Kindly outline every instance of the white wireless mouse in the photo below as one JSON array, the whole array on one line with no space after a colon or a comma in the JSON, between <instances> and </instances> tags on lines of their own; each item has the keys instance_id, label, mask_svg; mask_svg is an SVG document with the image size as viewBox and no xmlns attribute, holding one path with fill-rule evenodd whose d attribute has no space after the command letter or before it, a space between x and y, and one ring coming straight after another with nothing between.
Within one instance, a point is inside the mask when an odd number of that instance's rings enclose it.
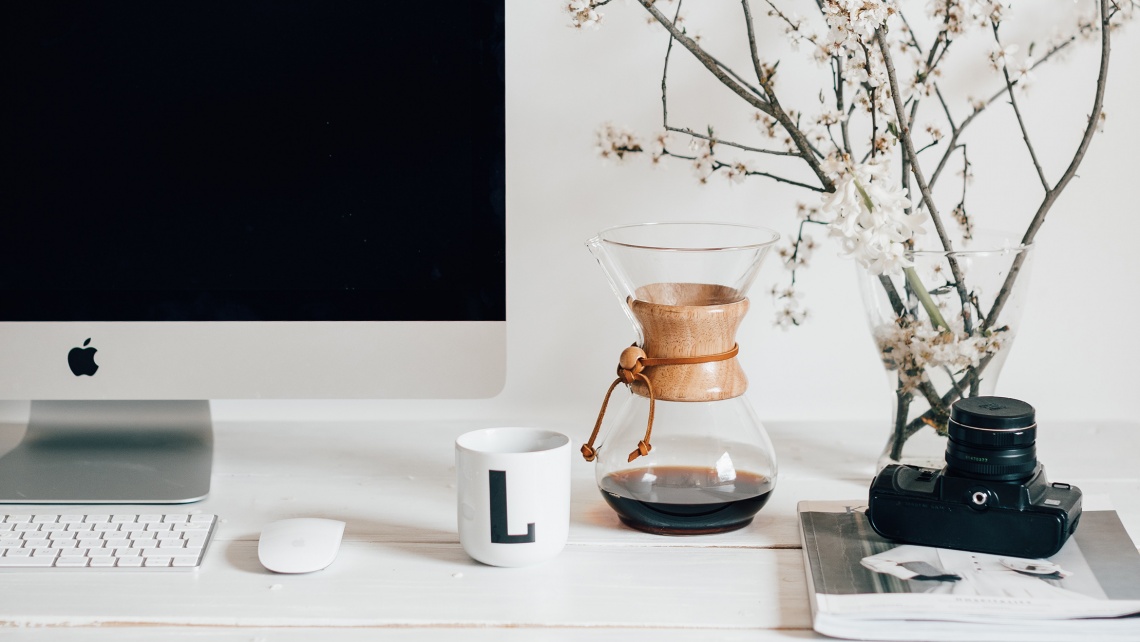
<instances>
[{"instance_id":1,"label":"white wireless mouse","mask_svg":"<svg viewBox=\"0 0 1140 642\"><path fill-rule=\"evenodd\" d=\"M258 554L260 562L269 570L280 573L307 573L324 569L335 560L343 536L345 522L321 518L294 518L273 522L264 527L259 539Z\"/></svg>"}]
</instances>

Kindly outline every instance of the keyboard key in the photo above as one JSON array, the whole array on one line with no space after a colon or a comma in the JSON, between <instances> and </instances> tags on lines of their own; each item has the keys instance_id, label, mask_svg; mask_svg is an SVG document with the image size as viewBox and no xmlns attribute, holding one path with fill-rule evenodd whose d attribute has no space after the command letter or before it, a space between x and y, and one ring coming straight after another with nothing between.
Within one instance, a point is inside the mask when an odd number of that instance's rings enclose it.
<instances>
[{"instance_id":1,"label":"keyboard key","mask_svg":"<svg viewBox=\"0 0 1140 642\"><path fill-rule=\"evenodd\" d=\"M53 548L59 549L70 548L74 548L78 545L76 540L52 540L50 546Z\"/></svg>"},{"instance_id":2,"label":"keyboard key","mask_svg":"<svg viewBox=\"0 0 1140 642\"><path fill-rule=\"evenodd\" d=\"M104 557L95 557L90 560L89 566L94 567L114 567L118 561L114 558L109 556Z\"/></svg>"},{"instance_id":3,"label":"keyboard key","mask_svg":"<svg viewBox=\"0 0 1140 642\"><path fill-rule=\"evenodd\" d=\"M189 523L202 523L209 524L214 521L214 515L199 514L195 514L190 516Z\"/></svg>"},{"instance_id":4,"label":"keyboard key","mask_svg":"<svg viewBox=\"0 0 1140 642\"><path fill-rule=\"evenodd\" d=\"M62 556L55 560L56 564L56 567L84 567L88 565L89 559L85 557L66 557Z\"/></svg>"},{"instance_id":5,"label":"keyboard key","mask_svg":"<svg viewBox=\"0 0 1140 642\"><path fill-rule=\"evenodd\" d=\"M71 540L75 539L76 533L71 531L53 531L48 534L48 539L53 541L58 540Z\"/></svg>"},{"instance_id":6,"label":"keyboard key","mask_svg":"<svg viewBox=\"0 0 1140 642\"><path fill-rule=\"evenodd\" d=\"M110 549L129 548L130 544L130 540L124 539L110 539L105 541L105 547Z\"/></svg>"},{"instance_id":7,"label":"keyboard key","mask_svg":"<svg viewBox=\"0 0 1140 642\"><path fill-rule=\"evenodd\" d=\"M117 567L139 567L143 566L144 561L142 557L135 557L131 558L119 558L117 561Z\"/></svg>"},{"instance_id":8,"label":"keyboard key","mask_svg":"<svg viewBox=\"0 0 1140 642\"><path fill-rule=\"evenodd\" d=\"M78 523L67 523L66 526L66 530L70 532L92 532L93 527L95 526L94 524Z\"/></svg>"},{"instance_id":9,"label":"keyboard key","mask_svg":"<svg viewBox=\"0 0 1140 642\"><path fill-rule=\"evenodd\" d=\"M159 515L147 514L145 515L139 515L136 521L140 523L161 522L163 516Z\"/></svg>"},{"instance_id":10,"label":"keyboard key","mask_svg":"<svg viewBox=\"0 0 1140 642\"><path fill-rule=\"evenodd\" d=\"M184 514L171 514L163 516L163 523L180 524L186 524L189 520L188 521L189 516Z\"/></svg>"},{"instance_id":11,"label":"keyboard key","mask_svg":"<svg viewBox=\"0 0 1140 642\"><path fill-rule=\"evenodd\" d=\"M14 557L10 555L4 557L0 557L0 568L21 567L49 567L54 566L56 560L54 557L38 556Z\"/></svg>"},{"instance_id":12,"label":"keyboard key","mask_svg":"<svg viewBox=\"0 0 1140 642\"><path fill-rule=\"evenodd\" d=\"M84 520L85 523L105 523L110 521L110 515L98 515L94 514L92 515L87 515Z\"/></svg>"},{"instance_id":13,"label":"keyboard key","mask_svg":"<svg viewBox=\"0 0 1140 642\"><path fill-rule=\"evenodd\" d=\"M61 523L82 523L84 515L61 515L58 521Z\"/></svg>"},{"instance_id":14,"label":"keyboard key","mask_svg":"<svg viewBox=\"0 0 1140 642\"><path fill-rule=\"evenodd\" d=\"M51 523L55 523L58 519L59 515L37 515L33 517L32 522L42 524Z\"/></svg>"},{"instance_id":15,"label":"keyboard key","mask_svg":"<svg viewBox=\"0 0 1140 642\"><path fill-rule=\"evenodd\" d=\"M198 556L176 556L172 557L172 566L177 567L192 567L197 565L198 560Z\"/></svg>"},{"instance_id":16,"label":"keyboard key","mask_svg":"<svg viewBox=\"0 0 1140 642\"><path fill-rule=\"evenodd\" d=\"M27 523L31 521L31 515L6 515L4 519L4 523L19 524Z\"/></svg>"},{"instance_id":17,"label":"keyboard key","mask_svg":"<svg viewBox=\"0 0 1140 642\"><path fill-rule=\"evenodd\" d=\"M112 549L100 548L93 548L88 550L87 556L91 558L112 557Z\"/></svg>"},{"instance_id":18,"label":"keyboard key","mask_svg":"<svg viewBox=\"0 0 1140 642\"><path fill-rule=\"evenodd\" d=\"M170 531L173 525L169 524L157 523L153 522L148 524L147 522L145 530L151 532L166 531Z\"/></svg>"},{"instance_id":19,"label":"keyboard key","mask_svg":"<svg viewBox=\"0 0 1140 642\"><path fill-rule=\"evenodd\" d=\"M170 557L146 557L144 560L144 566L149 567L169 567L172 561Z\"/></svg>"},{"instance_id":20,"label":"keyboard key","mask_svg":"<svg viewBox=\"0 0 1140 642\"><path fill-rule=\"evenodd\" d=\"M83 539L78 541L78 547L88 549L97 549L102 547L104 543L103 540L95 539Z\"/></svg>"},{"instance_id":21,"label":"keyboard key","mask_svg":"<svg viewBox=\"0 0 1140 642\"><path fill-rule=\"evenodd\" d=\"M169 531L160 531L155 533L155 539L160 540L181 539L181 535L179 532Z\"/></svg>"},{"instance_id":22,"label":"keyboard key","mask_svg":"<svg viewBox=\"0 0 1140 642\"><path fill-rule=\"evenodd\" d=\"M21 539L28 541L44 541L49 539L49 533L41 531L29 531L21 534Z\"/></svg>"},{"instance_id":23,"label":"keyboard key","mask_svg":"<svg viewBox=\"0 0 1140 642\"><path fill-rule=\"evenodd\" d=\"M61 557L86 557L87 550L80 548L73 548L69 549L64 549L60 550L59 555Z\"/></svg>"},{"instance_id":24,"label":"keyboard key","mask_svg":"<svg viewBox=\"0 0 1140 642\"><path fill-rule=\"evenodd\" d=\"M24 557L30 557L32 553L31 549L27 548L21 548L17 549L10 549L6 552L5 557L9 558Z\"/></svg>"},{"instance_id":25,"label":"keyboard key","mask_svg":"<svg viewBox=\"0 0 1140 642\"><path fill-rule=\"evenodd\" d=\"M62 531L66 530L67 525L58 523L46 523L40 525L40 531Z\"/></svg>"},{"instance_id":26,"label":"keyboard key","mask_svg":"<svg viewBox=\"0 0 1140 642\"><path fill-rule=\"evenodd\" d=\"M134 515L112 515L111 520L112 523L132 523L136 520Z\"/></svg>"},{"instance_id":27,"label":"keyboard key","mask_svg":"<svg viewBox=\"0 0 1140 642\"><path fill-rule=\"evenodd\" d=\"M159 540L159 549L164 551L170 549L184 549L184 541L180 539L170 539L166 540Z\"/></svg>"}]
</instances>

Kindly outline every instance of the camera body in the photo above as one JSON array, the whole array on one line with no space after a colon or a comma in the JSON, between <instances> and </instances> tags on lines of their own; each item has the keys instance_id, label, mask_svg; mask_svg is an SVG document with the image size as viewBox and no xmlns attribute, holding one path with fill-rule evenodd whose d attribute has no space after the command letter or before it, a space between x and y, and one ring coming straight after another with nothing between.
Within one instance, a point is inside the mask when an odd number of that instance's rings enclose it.
<instances>
[{"instance_id":1,"label":"camera body","mask_svg":"<svg viewBox=\"0 0 1140 642\"><path fill-rule=\"evenodd\" d=\"M1082 491L1065 483L1050 483L1035 455L1036 423L1032 406L1023 402L999 397L974 397L958 401L951 409L946 467L941 470L903 465L887 465L871 484L867 515L874 530L886 538L922 545L1028 558L1045 558L1057 553L1078 526L1082 508Z\"/></svg>"}]
</instances>

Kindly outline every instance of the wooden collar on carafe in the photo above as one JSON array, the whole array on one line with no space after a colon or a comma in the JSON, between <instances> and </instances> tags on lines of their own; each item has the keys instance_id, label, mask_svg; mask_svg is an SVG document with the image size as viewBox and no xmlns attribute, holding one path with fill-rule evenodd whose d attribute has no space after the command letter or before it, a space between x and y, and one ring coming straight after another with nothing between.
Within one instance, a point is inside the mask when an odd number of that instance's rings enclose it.
<instances>
[{"instance_id":1,"label":"wooden collar on carafe","mask_svg":"<svg viewBox=\"0 0 1140 642\"><path fill-rule=\"evenodd\" d=\"M647 425L644 437L630 454L627 461L631 462L641 456L648 455L652 448L650 442L655 410L655 397L652 384L642 371L647 367L671 365L688 365L728 360L736 357L739 351L737 343L728 351L712 355L660 358L650 358L641 348L634 344L621 353L617 370L617 378L609 387L604 398L594 427L588 442L582 446L581 451L586 461L592 461L598 456L594 444L598 435L611 394L618 384L624 383L628 385L640 379L648 388L649 410Z\"/></svg>"}]
</instances>

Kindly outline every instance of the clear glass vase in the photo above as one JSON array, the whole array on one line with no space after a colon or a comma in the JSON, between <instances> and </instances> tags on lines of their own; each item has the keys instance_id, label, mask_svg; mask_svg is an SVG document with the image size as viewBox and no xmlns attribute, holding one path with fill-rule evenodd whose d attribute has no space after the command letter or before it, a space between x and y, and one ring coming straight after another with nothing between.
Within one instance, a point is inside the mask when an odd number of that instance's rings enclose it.
<instances>
[{"instance_id":1,"label":"clear glass vase","mask_svg":"<svg viewBox=\"0 0 1140 642\"><path fill-rule=\"evenodd\" d=\"M651 533L677 535L725 532L746 526L767 501L775 486L777 467L770 439L744 394L748 383L737 359L736 331L748 308L747 294L763 258L779 237L773 231L749 226L705 223L665 223L627 226L606 230L588 242L637 333L637 342L620 355L617 376L605 397L595 430L581 451L588 461L596 461L596 478L603 497L626 525ZM629 388L629 395L615 390L623 383ZM606 408L615 392L613 408Z\"/></svg>"},{"instance_id":2,"label":"clear glass vase","mask_svg":"<svg viewBox=\"0 0 1140 642\"><path fill-rule=\"evenodd\" d=\"M914 265L900 274L875 276L860 268L861 291L873 340L884 365L890 388L891 420L878 468L894 463L940 468L944 463L949 406L959 398L995 394L998 378L1019 328L1032 259L1032 245L1025 246L996 232L977 236L970 245L955 251L915 251L908 254Z\"/></svg>"}]
</instances>

